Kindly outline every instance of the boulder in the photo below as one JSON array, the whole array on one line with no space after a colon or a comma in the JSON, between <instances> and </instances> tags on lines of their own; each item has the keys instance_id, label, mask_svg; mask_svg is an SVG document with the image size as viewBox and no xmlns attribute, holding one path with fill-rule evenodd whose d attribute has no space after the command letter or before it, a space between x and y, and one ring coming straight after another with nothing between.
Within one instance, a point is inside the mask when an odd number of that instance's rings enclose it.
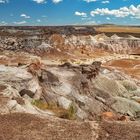
<instances>
[{"instance_id":1,"label":"boulder","mask_svg":"<svg viewBox=\"0 0 140 140\"><path fill-rule=\"evenodd\" d=\"M123 114L127 114L132 117L136 117L136 115L139 111L140 113L140 104L136 102L133 100L128 99L120 97L114 97L115 101L111 106L116 112Z\"/></svg>"},{"instance_id":2,"label":"boulder","mask_svg":"<svg viewBox=\"0 0 140 140\"><path fill-rule=\"evenodd\" d=\"M128 80L124 80L121 82L124 87L129 91L133 91L137 90L137 86L135 82L133 81Z\"/></svg>"},{"instance_id":3,"label":"boulder","mask_svg":"<svg viewBox=\"0 0 140 140\"><path fill-rule=\"evenodd\" d=\"M118 82L112 79L109 79L109 78L102 75L99 75L93 82L93 83L95 87L96 88L101 90L99 91L102 91L107 93L111 96L118 96L127 97L128 95L127 93L129 92Z\"/></svg>"},{"instance_id":4,"label":"boulder","mask_svg":"<svg viewBox=\"0 0 140 140\"><path fill-rule=\"evenodd\" d=\"M140 97L140 88L138 89L133 91L129 91L130 96L136 96Z\"/></svg>"},{"instance_id":5,"label":"boulder","mask_svg":"<svg viewBox=\"0 0 140 140\"><path fill-rule=\"evenodd\" d=\"M31 98L33 98L35 93L33 93L33 92L29 90L24 89L19 92L19 93L22 97L26 94L27 95Z\"/></svg>"},{"instance_id":6,"label":"boulder","mask_svg":"<svg viewBox=\"0 0 140 140\"><path fill-rule=\"evenodd\" d=\"M63 108L67 110L69 109L72 104L72 101L62 96L63 97L58 98L58 105Z\"/></svg>"}]
</instances>

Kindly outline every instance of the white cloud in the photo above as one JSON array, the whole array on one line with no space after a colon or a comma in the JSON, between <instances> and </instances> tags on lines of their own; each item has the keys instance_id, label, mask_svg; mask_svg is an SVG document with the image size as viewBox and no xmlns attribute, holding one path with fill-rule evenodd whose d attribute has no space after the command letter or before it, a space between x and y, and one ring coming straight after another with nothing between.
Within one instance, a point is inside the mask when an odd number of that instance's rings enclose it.
<instances>
[{"instance_id":1,"label":"white cloud","mask_svg":"<svg viewBox=\"0 0 140 140\"><path fill-rule=\"evenodd\" d=\"M110 17L106 17L107 20L110 20Z\"/></svg>"},{"instance_id":2,"label":"white cloud","mask_svg":"<svg viewBox=\"0 0 140 140\"><path fill-rule=\"evenodd\" d=\"M10 1L6 0L0 0L0 4L8 3Z\"/></svg>"},{"instance_id":3,"label":"white cloud","mask_svg":"<svg viewBox=\"0 0 140 140\"><path fill-rule=\"evenodd\" d=\"M25 14L21 14L20 16L25 18L28 19L31 17Z\"/></svg>"},{"instance_id":4,"label":"white cloud","mask_svg":"<svg viewBox=\"0 0 140 140\"><path fill-rule=\"evenodd\" d=\"M96 25L97 24L96 21L89 21L84 23L86 25Z\"/></svg>"},{"instance_id":5,"label":"white cloud","mask_svg":"<svg viewBox=\"0 0 140 140\"><path fill-rule=\"evenodd\" d=\"M3 26L9 24L4 21L2 21L1 23L0 21L0 25Z\"/></svg>"},{"instance_id":6,"label":"white cloud","mask_svg":"<svg viewBox=\"0 0 140 140\"><path fill-rule=\"evenodd\" d=\"M12 22L15 24L20 25L28 23L25 21L20 21L18 22Z\"/></svg>"},{"instance_id":7,"label":"white cloud","mask_svg":"<svg viewBox=\"0 0 140 140\"><path fill-rule=\"evenodd\" d=\"M107 0L106 1L102 1L103 4L107 4L111 2Z\"/></svg>"},{"instance_id":8,"label":"white cloud","mask_svg":"<svg viewBox=\"0 0 140 140\"><path fill-rule=\"evenodd\" d=\"M131 19L140 19L140 14L139 16L135 16L134 18L132 15Z\"/></svg>"},{"instance_id":9,"label":"white cloud","mask_svg":"<svg viewBox=\"0 0 140 140\"><path fill-rule=\"evenodd\" d=\"M37 22L41 22L41 20L39 19L37 19Z\"/></svg>"},{"instance_id":10,"label":"white cloud","mask_svg":"<svg viewBox=\"0 0 140 140\"><path fill-rule=\"evenodd\" d=\"M82 17L81 20L86 20L87 21L91 20L91 17Z\"/></svg>"},{"instance_id":11,"label":"white cloud","mask_svg":"<svg viewBox=\"0 0 140 140\"><path fill-rule=\"evenodd\" d=\"M99 1L97 0L82 0L88 3L93 2Z\"/></svg>"},{"instance_id":12,"label":"white cloud","mask_svg":"<svg viewBox=\"0 0 140 140\"><path fill-rule=\"evenodd\" d=\"M47 3L47 0L32 0L35 2L39 4ZM52 0L52 2L56 4L63 1L64 0Z\"/></svg>"},{"instance_id":13,"label":"white cloud","mask_svg":"<svg viewBox=\"0 0 140 140\"><path fill-rule=\"evenodd\" d=\"M97 23L95 21L91 20L89 21L84 22L80 23L76 23L72 25L97 25Z\"/></svg>"},{"instance_id":14,"label":"white cloud","mask_svg":"<svg viewBox=\"0 0 140 140\"><path fill-rule=\"evenodd\" d=\"M43 18L44 18L48 17L45 15L40 16Z\"/></svg>"},{"instance_id":15,"label":"white cloud","mask_svg":"<svg viewBox=\"0 0 140 140\"><path fill-rule=\"evenodd\" d=\"M80 12L76 11L75 14L76 16L87 17L87 14L83 12Z\"/></svg>"},{"instance_id":16,"label":"white cloud","mask_svg":"<svg viewBox=\"0 0 140 140\"><path fill-rule=\"evenodd\" d=\"M44 3L46 3L46 0L32 0L35 2L39 4Z\"/></svg>"},{"instance_id":17,"label":"white cloud","mask_svg":"<svg viewBox=\"0 0 140 140\"><path fill-rule=\"evenodd\" d=\"M0 3L5 3L5 0L0 0Z\"/></svg>"},{"instance_id":18,"label":"white cloud","mask_svg":"<svg viewBox=\"0 0 140 140\"><path fill-rule=\"evenodd\" d=\"M52 0L52 2L56 4L63 1L64 0Z\"/></svg>"},{"instance_id":19,"label":"white cloud","mask_svg":"<svg viewBox=\"0 0 140 140\"><path fill-rule=\"evenodd\" d=\"M38 4L42 4L47 3L47 0L31 0L37 3ZM52 2L56 4L62 2L64 0L52 0ZM8 0L0 0L0 4L8 3L10 1ZM95 0L95 1L96 1L97 0Z\"/></svg>"},{"instance_id":20,"label":"white cloud","mask_svg":"<svg viewBox=\"0 0 140 140\"><path fill-rule=\"evenodd\" d=\"M103 9L98 8L90 12L91 16L102 15L109 15L117 17L121 17L122 18L130 16L135 17L140 17L140 5L135 6L133 5L132 5L128 7L122 7L118 9L113 9L111 10L107 8L101 8Z\"/></svg>"}]
</instances>

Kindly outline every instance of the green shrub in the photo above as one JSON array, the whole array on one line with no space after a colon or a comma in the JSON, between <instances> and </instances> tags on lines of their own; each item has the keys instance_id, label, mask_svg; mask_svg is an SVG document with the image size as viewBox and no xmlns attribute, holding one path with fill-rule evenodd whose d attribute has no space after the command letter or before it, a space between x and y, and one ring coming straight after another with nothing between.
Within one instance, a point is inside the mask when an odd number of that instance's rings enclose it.
<instances>
[{"instance_id":1,"label":"green shrub","mask_svg":"<svg viewBox=\"0 0 140 140\"><path fill-rule=\"evenodd\" d=\"M34 100L33 99L32 104L42 110L46 110L47 109L55 113L58 117L71 120L75 119L77 117L75 115L76 111L75 107L72 105L70 106L68 110L62 108L53 103L49 103L49 104L46 103L41 100Z\"/></svg>"},{"instance_id":2,"label":"green shrub","mask_svg":"<svg viewBox=\"0 0 140 140\"><path fill-rule=\"evenodd\" d=\"M43 102L44 101L38 100L33 100L32 103L32 105L34 105L40 109L44 110L48 109L48 104Z\"/></svg>"},{"instance_id":3,"label":"green shrub","mask_svg":"<svg viewBox=\"0 0 140 140\"><path fill-rule=\"evenodd\" d=\"M76 111L75 107L72 105L71 105L68 110L65 111L61 113L59 117L62 118L72 120L76 118L76 114L75 116Z\"/></svg>"}]
</instances>

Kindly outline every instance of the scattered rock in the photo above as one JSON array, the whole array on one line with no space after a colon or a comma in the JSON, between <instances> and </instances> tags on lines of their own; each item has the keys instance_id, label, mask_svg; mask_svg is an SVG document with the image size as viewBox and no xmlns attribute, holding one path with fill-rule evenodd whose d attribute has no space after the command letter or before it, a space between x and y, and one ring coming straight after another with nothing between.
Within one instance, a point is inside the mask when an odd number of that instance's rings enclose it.
<instances>
[{"instance_id":1,"label":"scattered rock","mask_svg":"<svg viewBox=\"0 0 140 140\"><path fill-rule=\"evenodd\" d=\"M137 90L137 85L134 83L136 82L125 80L121 82L124 87L129 91L133 91Z\"/></svg>"},{"instance_id":2,"label":"scattered rock","mask_svg":"<svg viewBox=\"0 0 140 140\"><path fill-rule=\"evenodd\" d=\"M59 97L61 98L58 98L58 102L59 106L65 109L69 109L72 104L72 101L67 99L68 98L63 97Z\"/></svg>"},{"instance_id":3,"label":"scattered rock","mask_svg":"<svg viewBox=\"0 0 140 140\"><path fill-rule=\"evenodd\" d=\"M136 113L139 112L140 112L140 104L132 100L120 97L115 97L113 98L117 101L115 103L110 106L117 112L123 114L127 114L132 117L136 117Z\"/></svg>"},{"instance_id":4,"label":"scattered rock","mask_svg":"<svg viewBox=\"0 0 140 140\"><path fill-rule=\"evenodd\" d=\"M23 97L25 94L32 98L33 98L35 93L33 93L33 92L29 90L24 89L20 91L19 94Z\"/></svg>"},{"instance_id":5,"label":"scattered rock","mask_svg":"<svg viewBox=\"0 0 140 140\"><path fill-rule=\"evenodd\" d=\"M100 75L95 79L94 84L94 86L98 89L100 89L100 91L107 92L109 95L114 96L120 96L125 97L123 96L128 96L127 94L127 90L118 82L112 79L110 79L102 75Z\"/></svg>"}]
</instances>

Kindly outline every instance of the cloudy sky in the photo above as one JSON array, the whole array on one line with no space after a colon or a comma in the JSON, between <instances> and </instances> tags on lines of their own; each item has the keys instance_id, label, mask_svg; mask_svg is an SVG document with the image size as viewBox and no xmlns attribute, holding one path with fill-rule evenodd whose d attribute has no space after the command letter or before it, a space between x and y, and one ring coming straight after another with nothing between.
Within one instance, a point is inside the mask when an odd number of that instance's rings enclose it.
<instances>
[{"instance_id":1,"label":"cloudy sky","mask_svg":"<svg viewBox=\"0 0 140 140\"><path fill-rule=\"evenodd\" d=\"M85 24L91 25L96 24L100 24L109 23L113 24L132 25L140 25L140 0L0 0L0 25L60 25Z\"/></svg>"}]
</instances>

